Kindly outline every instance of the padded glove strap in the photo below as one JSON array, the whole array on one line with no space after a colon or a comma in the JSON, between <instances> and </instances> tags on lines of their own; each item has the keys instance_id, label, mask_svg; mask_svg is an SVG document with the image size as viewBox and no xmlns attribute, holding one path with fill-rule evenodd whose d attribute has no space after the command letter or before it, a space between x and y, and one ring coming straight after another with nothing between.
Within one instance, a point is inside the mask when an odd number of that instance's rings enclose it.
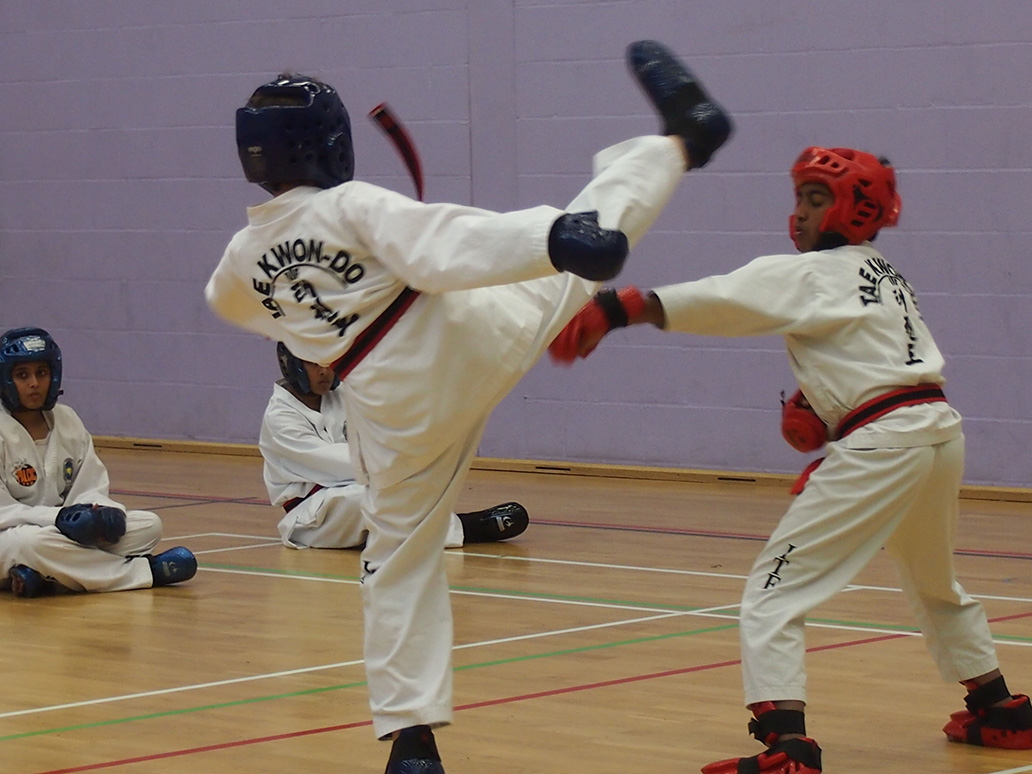
<instances>
[{"instance_id":1,"label":"padded glove strap","mask_svg":"<svg viewBox=\"0 0 1032 774\"><path fill-rule=\"evenodd\" d=\"M646 304L645 297L637 287L630 286L617 291L608 287L595 294L594 300L602 311L611 330L628 326L632 317L639 315L644 311Z\"/></svg>"},{"instance_id":2,"label":"padded glove strap","mask_svg":"<svg viewBox=\"0 0 1032 774\"><path fill-rule=\"evenodd\" d=\"M628 314L619 300L616 289L607 288L598 292L594 299L602 310L609 324L611 329L626 327L629 323Z\"/></svg>"}]
</instances>

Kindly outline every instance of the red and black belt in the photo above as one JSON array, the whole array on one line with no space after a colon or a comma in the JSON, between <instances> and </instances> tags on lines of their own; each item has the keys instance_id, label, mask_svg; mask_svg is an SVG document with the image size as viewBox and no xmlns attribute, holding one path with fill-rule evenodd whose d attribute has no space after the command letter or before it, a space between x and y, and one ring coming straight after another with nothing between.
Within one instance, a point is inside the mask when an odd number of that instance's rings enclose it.
<instances>
[{"instance_id":1,"label":"red and black belt","mask_svg":"<svg viewBox=\"0 0 1032 774\"><path fill-rule=\"evenodd\" d=\"M945 402L946 398L942 389L935 384L925 383L895 390L877 397L850 411L839 423L834 434L834 439L841 439L858 429L901 407L928 403ZM810 475L824 459L820 458L810 463L799 476L791 490L791 494L799 494L803 489Z\"/></svg>"},{"instance_id":2,"label":"red and black belt","mask_svg":"<svg viewBox=\"0 0 1032 774\"><path fill-rule=\"evenodd\" d=\"M342 381L351 372L396 323L419 295L419 292L407 286L384 311L365 329L358 335L346 353L331 364L331 368ZM320 485L315 485L313 489L304 496L291 499L283 504L284 512L289 513L314 494L324 488Z\"/></svg>"},{"instance_id":3,"label":"red and black belt","mask_svg":"<svg viewBox=\"0 0 1032 774\"><path fill-rule=\"evenodd\" d=\"M302 497L293 498L283 504L283 508L286 514L290 512L314 494L324 488L323 486L316 484L312 490Z\"/></svg>"},{"instance_id":4,"label":"red and black belt","mask_svg":"<svg viewBox=\"0 0 1032 774\"><path fill-rule=\"evenodd\" d=\"M344 380L349 373L364 359L375 346L397 322L419 295L419 291L406 287L384 311L367 327L359 334L346 353L331 364L331 368L340 380Z\"/></svg>"},{"instance_id":5,"label":"red and black belt","mask_svg":"<svg viewBox=\"0 0 1032 774\"><path fill-rule=\"evenodd\" d=\"M846 415L836 428L835 439L841 439L857 429L897 409L905 406L947 401L941 388L933 384L919 384L892 391L866 402Z\"/></svg>"}]
</instances>

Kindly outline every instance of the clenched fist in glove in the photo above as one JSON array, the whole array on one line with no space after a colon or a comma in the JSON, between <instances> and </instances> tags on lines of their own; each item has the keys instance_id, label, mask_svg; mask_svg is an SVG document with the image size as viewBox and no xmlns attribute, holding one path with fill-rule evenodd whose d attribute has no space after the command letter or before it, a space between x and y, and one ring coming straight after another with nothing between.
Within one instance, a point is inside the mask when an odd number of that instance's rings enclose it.
<instances>
[{"instance_id":1,"label":"clenched fist in glove","mask_svg":"<svg viewBox=\"0 0 1032 774\"><path fill-rule=\"evenodd\" d=\"M603 289L577 313L549 346L549 353L553 361L570 365L577 357L586 358L608 332L616 328L625 327L639 318L646 308L646 298L638 288L631 286L618 291L611 289Z\"/></svg>"},{"instance_id":2,"label":"clenched fist in glove","mask_svg":"<svg viewBox=\"0 0 1032 774\"><path fill-rule=\"evenodd\" d=\"M84 546L97 546L110 545L118 542L126 533L126 518L124 512L117 507L88 504L77 504L61 508L56 517L55 525L66 537Z\"/></svg>"},{"instance_id":3,"label":"clenched fist in glove","mask_svg":"<svg viewBox=\"0 0 1032 774\"><path fill-rule=\"evenodd\" d=\"M828 434L827 427L814 411L801 391L797 391L793 396L786 401L782 395L782 433L784 438L793 448L805 453L815 451L822 447L828 440Z\"/></svg>"}]
</instances>

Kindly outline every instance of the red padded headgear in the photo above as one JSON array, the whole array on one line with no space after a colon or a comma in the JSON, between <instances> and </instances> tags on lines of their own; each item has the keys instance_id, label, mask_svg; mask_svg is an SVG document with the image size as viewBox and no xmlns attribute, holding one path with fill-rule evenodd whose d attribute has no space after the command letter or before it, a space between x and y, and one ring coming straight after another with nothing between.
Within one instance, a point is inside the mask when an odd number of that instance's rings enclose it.
<instances>
[{"instance_id":1,"label":"red padded headgear","mask_svg":"<svg viewBox=\"0 0 1032 774\"><path fill-rule=\"evenodd\" d=\"M819 231L839 233L851 244L859 244L871 238L883 227L897 225L901 207L901 200L896 190L894 170L869 153L846 148L827 149L814 146L802 151L791 170L795 191L804 183L822 183L832 191L834 202L825 215ZM795 242L794 216L790 216L790 234Z\"/></svg>"}]
</instances>

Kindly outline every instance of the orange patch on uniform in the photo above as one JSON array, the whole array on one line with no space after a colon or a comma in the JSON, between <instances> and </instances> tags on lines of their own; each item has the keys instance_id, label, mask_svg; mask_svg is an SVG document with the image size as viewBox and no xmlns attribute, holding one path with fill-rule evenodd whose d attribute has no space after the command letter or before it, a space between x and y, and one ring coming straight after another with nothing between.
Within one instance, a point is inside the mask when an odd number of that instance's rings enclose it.
<instances>
[{"instance_id":1,"label":"orange patch on uniform","mask_svg":"<svg viewBox=\"0 0 1032 774\"><path fill-rule=\"evenodd\" d=\"M27 464L15 470L14 475L15 479L19 485L26 487L32 486L37 482L38 478L36 470L30 465Z\"/></svg>"}]
</instances>

